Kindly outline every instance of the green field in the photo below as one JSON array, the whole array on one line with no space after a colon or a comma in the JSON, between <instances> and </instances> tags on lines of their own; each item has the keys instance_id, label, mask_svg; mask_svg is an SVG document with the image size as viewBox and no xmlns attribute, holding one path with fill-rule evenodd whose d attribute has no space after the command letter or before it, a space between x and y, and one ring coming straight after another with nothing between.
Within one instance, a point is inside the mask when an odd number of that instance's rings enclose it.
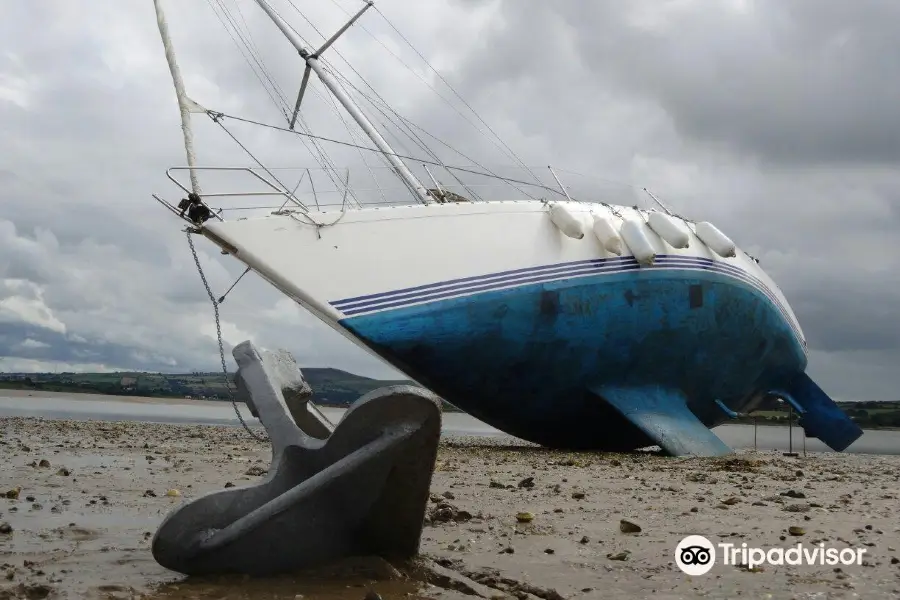
<instances>
[{"instance_id":1,"label":"green field","mask_svg":"<svg viewBox=\"0 0 900 600\"><path fill-rule=\"evenodd\" d=\"M883 401L879 402L837 402L838 406L861 427L867 429L893 429L900 428L900 401ZM732 421L734 423L755 423L769 425L787 425L791 416L790 412L787 408L775 407L769 405ZM798 424L798 416L795 412L793 416L794 425Z\"/></svg>"},{"instance_id":2,"label":"green field","mask_svg":"<svg viewBox=\"0 0 900 600\"><path fill-rule=\"evenodd\" d=\"M25 389L45 391L114 395L219 400L229 400L229 395L221 372L202 372L175 374L132 372L116 372L112 373L30 373L24 374L0 373L0 389ZM330 368L305 368L301 371L314 392L313 401L324 406L346 407L363 395L378 388L390 385L411 384L409 380L377 380ZM444 410L457 410L451 405L444 403ZM229 383L233 385L233 373L229 373Z\"/></svg>"}]
</instances>

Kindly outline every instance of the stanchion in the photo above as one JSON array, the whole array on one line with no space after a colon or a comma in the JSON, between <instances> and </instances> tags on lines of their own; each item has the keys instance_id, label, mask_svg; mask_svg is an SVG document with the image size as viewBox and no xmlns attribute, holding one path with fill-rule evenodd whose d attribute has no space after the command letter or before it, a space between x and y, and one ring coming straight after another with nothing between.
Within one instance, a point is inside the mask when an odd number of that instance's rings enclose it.
<instances>
[{"instance_id":1,"label":"stanchion","mask_svg":"<svg viewBox=\"0 0 900 600\"><path fill-rule=\"evenodd\" d=\"M793 439L792 431L793 421L793 405L788 402L789 410L789 448L788 452L783 453L784 456L791 457L796 457L799 455L793 451L792 443Z\"/></svg>"}]
</instances>

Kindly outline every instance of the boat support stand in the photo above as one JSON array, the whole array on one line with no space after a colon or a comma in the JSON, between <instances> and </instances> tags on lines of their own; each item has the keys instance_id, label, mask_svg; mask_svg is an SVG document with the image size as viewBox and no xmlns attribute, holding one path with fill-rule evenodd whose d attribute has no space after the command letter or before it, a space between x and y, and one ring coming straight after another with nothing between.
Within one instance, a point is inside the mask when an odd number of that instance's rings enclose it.
<instances>
[{"instance_id":1,"label":"boat support stand","mask_svg":"<svg viewBox=\"0 0 900 600\"><path fill-rule=\"evenodd\" d=\"M262 352L246 341L232 350L238 366L238 392L266 428L272 445L272 462L266 478L258 484L215 491L181 505L165 518L152 541L153 556L161 566L188 575L232 574L267 575L296 571L353 556L377 555L389 560L409 559L418 553L441 428L441 401L429 391L411 386L394 386L377 389L356 400L335 427L309 400L312 392L288 352Z\"/></svg>"}]
</instances>

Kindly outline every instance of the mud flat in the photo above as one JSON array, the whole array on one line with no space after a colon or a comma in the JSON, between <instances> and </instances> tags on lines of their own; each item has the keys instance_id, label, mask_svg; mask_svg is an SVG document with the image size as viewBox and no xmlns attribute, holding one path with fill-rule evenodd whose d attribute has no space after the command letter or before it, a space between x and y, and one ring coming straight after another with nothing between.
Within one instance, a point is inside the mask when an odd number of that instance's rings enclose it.
<instances>
[{"instance_id":1,"label":"mud flat","mask_svg":"<svg viewBox=\"0 0 900 600\"><path fill-rule=\"evenodd\" d=\"M900 457L811 453L808 458L788 458L776 453L742 453L728 459L675 459L646 454L621 455L553 452L508 440L457 438L442 442L422 546L425 562L394 567L373 560L276 580L189 580L158 567L150 553L150 539L161 519L180 502L228 485L245 485L265 474L270 451L238 428L11 418L0 420L0 511L0 541L0 600L19 598L301 599L338 598L352 600L406 598L509 598L555 600L574 598L891 598L900 596ZM863 565L790 565L757 567L717 564L706 575L689 577L676 566L673 552L680 539L695 533L712 540L769 549L797 546L865 549Z\"/></svg>"}]
</instances>

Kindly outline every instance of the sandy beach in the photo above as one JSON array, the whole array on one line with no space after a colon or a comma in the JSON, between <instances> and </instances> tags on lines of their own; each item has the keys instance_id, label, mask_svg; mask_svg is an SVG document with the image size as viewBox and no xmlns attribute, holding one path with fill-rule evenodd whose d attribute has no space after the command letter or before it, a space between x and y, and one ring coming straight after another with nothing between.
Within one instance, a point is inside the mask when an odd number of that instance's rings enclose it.
<instances>
[{"instance_id":1,"label":"sandy beach","mask_svg":"<svg viewBox=\"0 0 900 600\"><path fill-rule=\"evenodd\" d=\"M270 449L234 427L8 418L1 421L0 525L0 592L0 599L25 598L235 598L343 598L361 600L372 590L384 598L509 598L553 600L576 598L887 598L900 596L900 525L895 514L900 494L900 457L811 453L808 458L787 458L778 453L741 453L727 459L676 459L647 454L558 453L501 439L454 439L442 442L432 486L431 514L422 539L423 568L370 564L336 573L320 572L273 580L236 579L190 580L157 566L150 553L150 539L161 519L179 503L228 485L248 485L269 467ZM680 571L674 560L676 544L690 534L704 535L713 541L767 548L787 548L797 545L866 549L862 565L766 565L759 567L717 564L705 575L691 577ZM623 532L623 519L640 527L640 532ZM518 512L534 516L529 523L517 523Z\"/></svg>"}]
</instances>

